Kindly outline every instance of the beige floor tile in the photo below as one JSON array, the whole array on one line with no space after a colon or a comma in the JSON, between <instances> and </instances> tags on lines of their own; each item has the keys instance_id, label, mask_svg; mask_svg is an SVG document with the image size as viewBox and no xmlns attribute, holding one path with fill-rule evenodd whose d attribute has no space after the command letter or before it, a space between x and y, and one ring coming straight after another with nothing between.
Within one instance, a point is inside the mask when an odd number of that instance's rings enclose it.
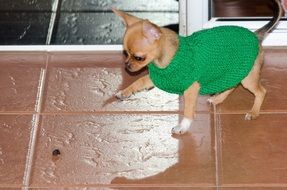
<instances>
[{"instance_id":1,"label":"beige floor tile","mask_svg":"<svg viewBox=\"0 0 287 190\"><path fill-rule=\"evenodd\" d=\"M32 118L32 116L28 115L0 115L0 176L0 185L5 185L7 188L12 185L12 187L16 185L21 186L23 185L23 181L25 169L30 137Z\"/></svg>"},{"instance_id":2,"label":"beige floor tile","mask_svg":"<svg viewBox=\"0 0 287 190\"><path fill-rule=\"evenodd\" d=\"M283 114L271 114L269 115L262 115L259 119L252 121L247 121L243 120L243 115L218 115L218 122L219 126L222 130L222 180L223 184L270 184L281 185L287 183L287 148L286 150L287 142L286 138L287 132L287 115Z\"/></svg>"}]
</instances>

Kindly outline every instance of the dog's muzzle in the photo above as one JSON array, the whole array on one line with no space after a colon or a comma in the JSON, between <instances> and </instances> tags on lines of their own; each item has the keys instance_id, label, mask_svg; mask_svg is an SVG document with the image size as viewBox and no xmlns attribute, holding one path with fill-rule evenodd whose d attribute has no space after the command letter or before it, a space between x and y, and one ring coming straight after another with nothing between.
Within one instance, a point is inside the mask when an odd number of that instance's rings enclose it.
<instances>
[{"instance_id":1,"label":"dog's muzzle","mask_svg":"<svg viewBox=\"0 0 287 190\"><path fill-rule=\"evenodd\" d=\"M130 72L132 68L130 63L128 62L126 62L125 64L126 70L127 68Z\"/></svg>"}]
</instances>

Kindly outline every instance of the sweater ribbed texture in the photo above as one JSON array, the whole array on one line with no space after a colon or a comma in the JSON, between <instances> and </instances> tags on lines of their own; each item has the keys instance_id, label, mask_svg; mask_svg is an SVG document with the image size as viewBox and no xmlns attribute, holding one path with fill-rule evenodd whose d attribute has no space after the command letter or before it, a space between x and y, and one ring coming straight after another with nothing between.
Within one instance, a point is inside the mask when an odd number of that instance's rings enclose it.
<instances>
[{"instance_id":1,"label":"sweater ribbed texture","mask_svg":"<svg viewBox=\"0 0 287 190\"><path fill-rule=\"evenodd\" d=\"M168 92L182 95L186 89L192 85L196 81L198 81L201 87L200 94L214 94L219 93L234 87L240 83L249 73L253 66L259 51L259 44L257 36L247 29L235 26L221 26L210 29L202 30L187 37L178 36L179 40L179 46L177 51L170 63L166 68L158 68L154 63L150 63L148 66L150 77L156 87Z\"/></svg>"}]
</instances>

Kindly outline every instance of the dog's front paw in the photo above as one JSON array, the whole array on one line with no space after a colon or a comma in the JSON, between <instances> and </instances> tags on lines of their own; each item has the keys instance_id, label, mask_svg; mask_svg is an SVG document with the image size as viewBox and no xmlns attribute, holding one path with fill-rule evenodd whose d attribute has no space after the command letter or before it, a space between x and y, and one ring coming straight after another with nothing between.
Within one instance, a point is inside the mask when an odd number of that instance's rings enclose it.
<instances>
[{"instance_id":1,"label":"dog's front paw","mask_svg":"<svg viewBox=\"0 0 287 190\"><path fill-rule=\"evenodd\" d=\"M211 105L214 105L214 101L212 97L211 97L207 99L207 103Z\"/></svg>"},{"instance_id":2,"label":"dog's front paw","mask_svg":"<svg viewBox=\"0 0 287 190\"><path fill-rule=\"evenodd\" d=\"M180 135L184 134L188 132L191 124L192 122L192 121L186 118L184 118L178 126L172 128L172 134L179 135Z\"/></svg>"},{"instance_id":3,"label":"dog's front paw","mask_svg":"<svg viewBox=\"0 0 287 190\"><path fill-rule=\"evenodd\" d=\"M129 94L124 91L120 91L116 93L115 96L116 98L120 100L124 100L130 97L130 94Z\"/></svg>"},{"instance_id":4,"label":"dog's front paw","mask_svg":"<svg viewBox=\"0 0 287 190\"><path fill-rule=\"evenodd\" d=\"M256 119L259 115L260 114L249 112L245 115L245 120L252 120Z\"/></svg>"},{"instance_id":5,"label":"dog's front paw","mask_svg":"<svg viewBox=\"0 0 287 190\"><path fill-rule=\"evenodd\" d=\"M189 129L189 127L179 125L175 127L173 127L171 132L173 133L171 134L180 135L187 133Z\"/></svg>"}]
</instances>

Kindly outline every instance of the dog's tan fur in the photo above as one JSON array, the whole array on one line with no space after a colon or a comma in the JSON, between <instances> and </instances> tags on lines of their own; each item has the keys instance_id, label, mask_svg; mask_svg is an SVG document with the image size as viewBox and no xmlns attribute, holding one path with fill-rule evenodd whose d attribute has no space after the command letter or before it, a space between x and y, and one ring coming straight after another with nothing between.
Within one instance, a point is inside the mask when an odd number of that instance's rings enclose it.
<instances>
[{"instance_id":1,"label":"dog's tan fur","mask_svg":"<svg viewBox=\"0 0 287 190\"><path fill-rule=\"evenodd\" d=\"M122 18L126 26L126 30L124 38L124 48L127 54L126 66L128 70L134 72L141 69L153 61L158 67L163 68L167 67L177 50L179 43L176 33L166 28L161 28L147 20L144 20L115 9L113 11ZM275 14L272 20L263 27L256 31L258 37L260 42L260 52L251 71L246 78L241 81L242 86L254 94L255 98L254 104L250 112L246 114L245 119L250 120L258 117L266 92L260 81L260 73L263 62L263 52L261 44L266 34L275 27L279 20L282 13L281 5L279 0L274 0L277 6ZM184 118L185 118L191 121L194 119L196 102L200 88L200 84L195 81L184 93ZM127 98L136 92L153 87L154 86L148 74L135 82L125 89L119 92L116 96L121 99ZM208 101L215 105L222 103L224 100L234 89L230 89L222 93L212 96ZM186 132L179 126L173 129L173 133L180 134Z\"/></svg>"}]
</instances>

